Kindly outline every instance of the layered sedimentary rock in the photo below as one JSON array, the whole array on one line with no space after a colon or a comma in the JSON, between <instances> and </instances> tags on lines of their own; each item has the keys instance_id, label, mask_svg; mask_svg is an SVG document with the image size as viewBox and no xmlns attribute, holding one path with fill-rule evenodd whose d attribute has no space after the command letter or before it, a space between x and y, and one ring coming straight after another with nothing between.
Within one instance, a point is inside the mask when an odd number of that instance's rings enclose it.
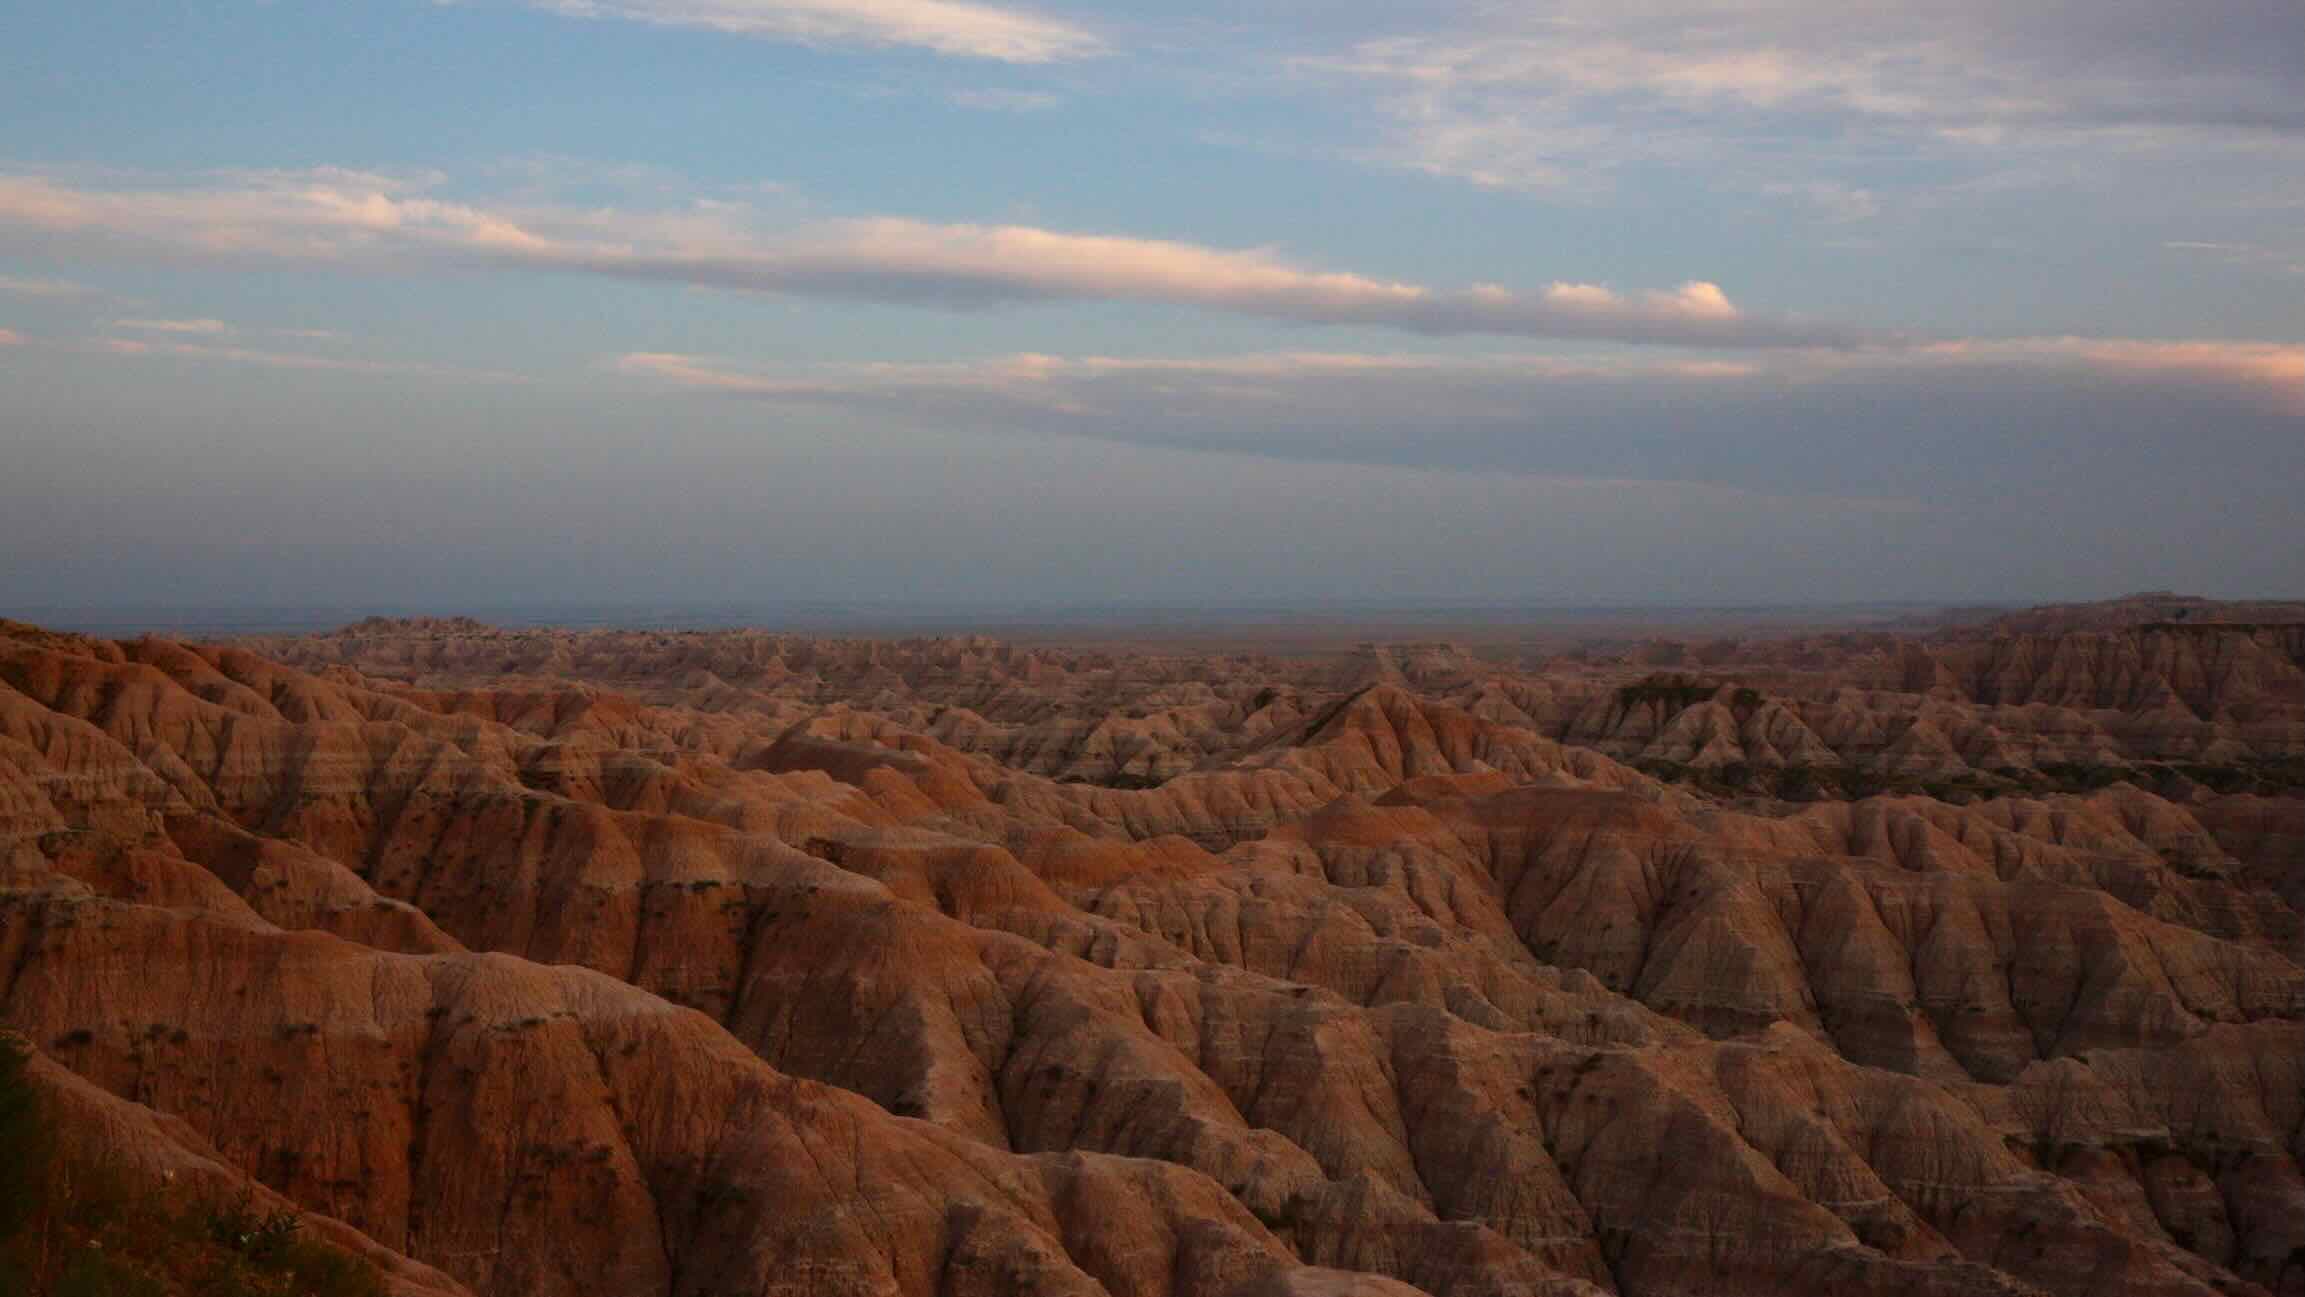
<instances>
[{"instance_id":1,"label":"layered sedimentary rock","mask_svg":"<svg viewBox=\"0 0 2305 1297\"><path fill-rule=\"evenodd\" d=\"M35 1041L47 1070L356 1236L410 1285L488 1294L1080 1294L2305 1293L2305 798L2204 786L1962 789L1962 797L1766 798L1643 772L1663 742L1683 765L1962 762L2006 710L2107 733L2178 706L2251 754L2277 752L2296 641L2262 626L2206 656L2142 629L2039 653L1914 640L1800 670L1849 672L1836 696L1761 675L1759 645L1711 654L1754 675L1675 684L1639 660L1523 668L1434 645L1295 661L1024 649L976 639L848 643L749 633L510 632L437 622L364 624L334 636L223 647L0 630L0 1023Z\"/></svg>"}]
</instances>

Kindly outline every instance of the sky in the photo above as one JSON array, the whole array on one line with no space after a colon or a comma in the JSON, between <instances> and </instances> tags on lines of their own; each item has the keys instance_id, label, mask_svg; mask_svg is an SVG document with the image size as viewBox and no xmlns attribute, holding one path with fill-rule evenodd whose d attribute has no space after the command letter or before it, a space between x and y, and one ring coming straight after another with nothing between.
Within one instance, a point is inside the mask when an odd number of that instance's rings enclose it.
<instances>
[{"instance_id":1,"label":"sky","mask_svg":"<svg viewBox=\"0 0 2305 1297\"><path fill-rule=\"evenodd\" d=\"M2305 7L2294 0L1567 0L1541 2L785 0L0 0L0 606L393 605L777 600L1295 603L1360 600L1694 604L2091 598L2160 587L2224 596L2305 595Z\"/></svg>"}]
</instances>

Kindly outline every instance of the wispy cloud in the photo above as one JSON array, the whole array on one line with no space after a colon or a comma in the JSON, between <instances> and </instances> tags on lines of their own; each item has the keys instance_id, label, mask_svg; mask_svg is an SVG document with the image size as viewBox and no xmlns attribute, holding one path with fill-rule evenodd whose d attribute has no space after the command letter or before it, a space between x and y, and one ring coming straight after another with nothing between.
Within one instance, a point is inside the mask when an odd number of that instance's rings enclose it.
<instances>
[{"instance_id":1,"label":"wispy cloud","mask_svg":"<svg viewBox=\"0 0 2305 1297\"><path fill-rule=\"evenodd\" d=\"M62 299L85 297L95 294L96 290L85 285L62 280L0 276L0 294L33 298Z\"/></svg>"},{"instance_id":2,"label":"wispy cloud","mask_svg":"<svg viewBox=\"0 0 2305 1297\"><path fill-rule=\"evenodd\" d=\"M1089 58L1106 52L1105 41L1081 26L1018 9L954 0L522 0L528 7L573 18L624 20L660 26L707 30L740 36L813 44L918 48L939 54L1026 64Z\"/></svg>"},{"instance_id":3,"label":"wispy cloud","mask_svg":"<svg viewBox=\"0 0 2305 1297\"><path fill-rule=\"evenodd\" d=\"M1490 334L1726 347L1844 345L1863 340L1862 331L1747 311L1711 281L1693 280L1669 289L1628 293L1597 284L1563 280L1524 291L1487 283L1454 289L1301 265L1272 249L1227 249L1180 241L1055 231L1020 225L937 224L884 216L771 227L741 203L711 202L670 210L638 211L539 205L500 208L436 198L418 187L348 170L212 178L190 185L90 189L36 174L0 175L0 242L10 229L37 234L52 251L76 239L100 252L297 261L324 265L576 272L734 290L965 308L1042 301L1127 301L1181 305L1291 322L1374 326L1431 334Z\"/></svg>"},{"instance_id":4,"label":"wispy cloud","mask_svg":"<svg viewBox=\"0 0 2305 1297\"><path fill-rule=\"evenodd\" d=\"M664 378L685 385L765 396L806 396L894 390L1009 390L1039 402L1050 391L1112 378L1140 380L1177 391L1193 388L1232 397L1263 399L1245 384L1417 381L1443 383L1486 377L1541 383L1592 381L1722 380L1748 377L1760 371L1753 364L1710 361L1683 362L1533 355L1449 355L1312 352L1275 352L1217 357L1169 357L1061 356L1027 352L983 361L847 364L778 373L735 368L703 358L672 353L626 353L610 363L621 372ZM1081 408L1079 401L1060 400L1064 408Z\"/></svg>"},{"instance_id":5,"label":"wispy cloud","mask_svg":"<svg viewBox=\"0 0 2305 1297\"><path fill-rule=\"evenodd\" d=\"M1017 355L967 362L754 367L689 354L631 353L608 362L615 371L670 387L795 408L842 408L933 430L1038 431L1149 445L1293 458L1525 473L1582 472L1654 475L1657 462L1673 462L1693 479L1765 483L1769 473L1801 472L1826 485L1858 460L1904 462L1888 444L1945 417L1977 441L1967 455L1993 454L2022 437L2161 437L2180 423L2289 424L2305 416L2305 346L2222 342L2036 338L1942 342L1911 347L1774 351L1740 358L1664 362L1630 354L1576 358L1522 354L1455 356L1293 352L1207 358ZM1790 438L1810 447L1795 464L1750 450Z\"/></svg>"},{"instance_id":6,"label":"wispy cloud","mask_svg":"<svg viewBox=\"0 0 2305 1297\"><path fill-rule=\"evenodd\" d=\"M251 334L304 341L338 341L343 335L333 330L289 327L254 327L237 325L220 319L199 317L195 318L124 318L111 320L110 327L144 333L155 333L215 339Z\"/></svg>"},{"instance_id":7,"label":"wispy cloud","mask_svg":"<svg viewBox=\"0 0 2305 1297\"><path fill-rule=\"evenodd\" d=\"M1364 158L1495 187L1577 194L1604 187L1628 164L1702 162L1714 176L1746 176L1756 189L1794 197L1821 180L1854 187L1835 164L1861 171L1888 159L2001 160L2019 150L2087 146L2100 157L2193 159L2204 147L2274 147L2282 158L2305 158L2305 101L2298 98L2296 50L2305 47L2305 11L2288 0L2209 0L2186 9L2088 0L1955 0L1925 8L1803 0L1666 0L1629 6L1609 0L1565 0L1536 9L1441 2L1413 34L1375 37L1290 61L1299 74L1349 91L1374 110L1377 139L1351 147Z\"/></svg>"},{"instance_id":8,"label":"wispy cloud","mask_svg":"<svg viewBox=\"0 0 2305 1297\"><path fill-rule=\"evenodd\" d=\"M1831 180L1764 182L1760 191L1769 196L1798 200L1805 203L1830 221L1844 223L1867 221L1879 215L1882 209L1880 197L1873 189Z\"/></svg>"},{"instance_id":9,"label":"wispy cloud","mask_svg":"<svg viewBox=\"0 0 2305 1297\"><path fill-rule=\"evenodd\" d=\"M2177 240L2167 242L2162 246L2173 251L2210 257L2229 265L2272 270L2293 275L2305 275L2305 251L2288 251L2247 243L2219 241Z\"/></svg>"},{"instance_id":10,"label":"wispy cloud","mask_svg":"<svg viewBox=\"0 0 2305 1297\"><path fill-rule=\"evenodd\" d=\"M1943 341L1916 347L1897 358L1901 365L1952 368L1994 367L2087 372L2110 378L2150 381L2181 381L2224 386L2292 413L2305 414L2305 345L2261 342L2060 338Z\"/></svg>"},{"instance_id":11,"label":"wispy cloud","mask_svg":"<svg viewBox=\"0 0 2305 1297\"><path fill-rule=\"evenodd\" d=\"M149 332L215 336L229 334L235 330L221 320L206 318L194 319L120 319L112 321L113 327Z\"/></svg>"},{"instance_id":12,"label":"wispy cloud","mask_svg":"<svg viewBox=\"0 0 2305 1297\"><path fill-rule=\"evenodd\" d=\"M1623 356L1569 358L1538 354L1447 355L1286 352L1210 358L1017 355L972 362L827 365L804 370L758 370L680 353L628 353L612 360L613 369L694 388L799 402L991 396L1016 405L1075 414L1121 413L1099 402L1100 391L1169 401L1177 412L1287 408L1298 418L1315 411L1444 413L1451 418L1527 419L1549 391L1608 386L1632 393L1667 385L1687 389L1809 384L1854 376L1977 375L2081 376L2108 381L2177 382L2224 388L2229 396L2305 414L2305 344L2065 338L1957 339L1893 348L1786 350L1750 359L1666 362Z\"/></svg>"},{"instance_id":13,"label":"wispy cloud","mask_svg":"<svg viewBox=\"0 0 2305 1297\"><path fill-rule=\"evenodd\" d=\"M1013 112L1038 112L1054 109L1063 102L1062 97L1051 92L997 89L966 89L953 92L948 97L950 102L961 107L992 111Z\"/></svg>"},{"instance_id":14,"label":"wispy cloud","mask_svg":"<svg viewBox=\"0 0 2305 1297\"><path fill-rule=\"evenodd\" d=\"M366 374L424 376L494 382L529 382L528 377L507 372L434 365L418 362L388 361L288 352L190 342L119 338L100 338L81 345L103 354L126 357L163 357L273 368Z\"/></svg>"}]
</instances>

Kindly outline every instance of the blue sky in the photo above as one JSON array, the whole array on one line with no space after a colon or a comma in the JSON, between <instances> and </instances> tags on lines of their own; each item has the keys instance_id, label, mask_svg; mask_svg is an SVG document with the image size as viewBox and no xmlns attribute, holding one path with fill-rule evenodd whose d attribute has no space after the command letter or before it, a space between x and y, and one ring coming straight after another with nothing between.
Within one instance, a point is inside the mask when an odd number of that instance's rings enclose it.
<instances>
[{"instance_id":1,"label":"blue sky","mask_svg":"<svg viewBox=\"0 0 2305 1297\"><path fill-rule=\"evenodd\" d=\"M1812 0L1008 5L957 0L305 0L0 4L0 455L0 600L28 603L613 601L632 598L1249 599L1480 597L1633 602L2086 596L2140 587L2295 593L2305 507L2305 11L2292 0L1955 0L1930 6Z\"/></svg>"}]
</instances>

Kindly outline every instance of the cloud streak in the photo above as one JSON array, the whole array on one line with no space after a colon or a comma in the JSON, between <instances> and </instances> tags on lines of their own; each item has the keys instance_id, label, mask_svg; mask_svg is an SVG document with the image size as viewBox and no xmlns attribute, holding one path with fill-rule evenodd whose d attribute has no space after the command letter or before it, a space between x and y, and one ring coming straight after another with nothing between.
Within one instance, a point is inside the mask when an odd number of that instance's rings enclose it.
<instances>
[{"instance_id":1,"label":"cloud streak","mask_svg":"<svg viewBox=\"0 0 2305 1297\"><path fill-rule=\"evenodd\" d=\"M1444 5L1418 32L1370 38L1290 60L1298 74L1351 91L1373 109L1380 138L1353 148L1364 158L1498 188L1577 194L1606 187L1616 171L1650 162L1719 168L1733 160L1760 192L1799 198L1816 182L1857 183L1817 171L1819 159L1851 165L1853 176L1889 157L1975 163L2028 150L2086 147L2092 155L2193 160L2205 148L2267 149L2294 160L2305 137L2305 104L2296 93L2305 11L2287 0L2208 0L2180 11L2138 0L1956 0L1925 7L1813 0L1666 0L1629 6L1604 0L1564 0L1542 10ZM1787 149L1811 164L1801 172L1783 170Z\"/></svg>"},{"instance_id":2,"label":"cloud streak","mask_svg":"<svg viewBox=\"0 0 2305 1297\"><path fill-rule=\"evenodd\" d=\"M2291 252L2251 244L2220 241L2177 240L2165 242L2163 246L2170 250L2197 256L2207 256L2228 265L2256 270L2268 269L2291 275L2305 275L2305 253Z\"/></svg>"},{"instance_id":3,"label":"cloud streak","mask_svg":"<svg viewBox=\"0 0 2305 1297\"><path fill-rule=\"evenodd\" d=\"M527 7L570 18L623 21L814 45L916 48L937 54L1021 64L1036 64L1090 58L1107 52L1104 41L1083 27L1020 10L957 0L523 0Z\"/></svg>"},{"instance_id":4,"label":"cloud streak","mask_svg":"<svg viewBox=\"0 0 2305 1297\"><path fill-rule=\"evenodd\" d=\"M1210 358L1014 355L978 361L759 368L683 354L630 353L607 362L615 372L662 387L753 402L784 417L834 410L934 433L1038 434L1205 452L1454 471L1680 480L1858 498L1972 499L2011 484L2081 493L2180 476L2205 456L2233 466L2291 457L2305 430L2305 346L2222 342L2035 338L1959 341L1893 349L1817 349L1673 362L1624 353L1599 358L1522 355L1452 356L1293 352Z\"/></svg>"},{"instance_id":5,"label":"cloud streak","mask_svg":"<svg viewBox=\"0 0 2305 1297\"><path fill-rule=\"evenodd\" d=\"M958 90L948 94L948 100L956 106L987 111L1028 113L1052 110L1064 103L1062 97L1053 93L999 88Z\"/></svg>"},{"instance_id":6,"label":"cloud streak","mask_svg":"<svg viewBox=\"0 0 2305 1297\"><path fill-rule=\"evenodd\" d=\"M2008 491L2076 497L2296 458L2305 432L2305 346L2121 339L2000 339L1894 349L1749 351L1745 357L1667 362L1620 352L1612 357L1356 355L1351 352L1276 352L1238 357L1070 357L1021 355L950 364L830 364L799 369L755 369L710 358L639 351L613 359L610 369L654 386L761 404L764 429L816 412L841 412L938 435L1030 433L1200 452L1460 472L1683 481L1858 500L1978 500Z\"/></svg>"},{"instance_id":7,"label":"cloud streak","mask_svg":"<svg viewBox=\"0 0 2305 1297\"><path fill-rule=\"evenodd\" d=\"M97 291L84 285L56 279L42 279L0 276L0 294L29 298L58 299L80 298L93 295Z\"/></svg>"},{"instance_id":8,"label":"cloud streak","mask_svg":"<svg viewBox=\"0 0 2305 1297\"><path fill-rule=\"evenodd\" d=\"M121 319L113 321L113 327L142 331L192 335L219 336L235 331L222 320L203 318L198 319Z\"/></svg>"},{"instance_id":9,"label":"cloud streak","mask_svg":"<svg viewBox=\"0 0 2305 1297\"><path fill-rule=\"evenodd\" d=\"M961 403L1022 415L1034 412L1087 421L1130 420L1154 408L1175 419L1255 424L1277 412L1292 424L1326 419L1514 422L1542 416L1552 398L1601 394L1629 401L1676 393L1700 398L1820 387L1942 381L1956 389L1984 384L2058 382L2189 389L2267 411L2305 417L2305 346L2274 343L2028 338L1950 341L1895 349L1789 351L1747 360L1670 362L1614 357L1572 359L1542 355L1453 356L1294 352L1211 358L1068 357L1029 353L975 362L831 365L802 370L758 370L680 353L627 353L609 362L612 369L684 387L782 402L844 404L929 415Z\"/></svg>"},{"instance_id":10,"label":"cloud streak","mask_svg":"<svg viewBox=\"0 0 2305 1297\"><path fill-rule=\"evenodd\" d=\"M1020 225L936 224L884 216L767 228L744 205L716 202L653 213L545 206L497 207L432 197L429 185L349 170L216 176L194 185L91 188L36 174L0 175L0 244L10 232L34 235L45 249L75 241L95 253L300 262L349 268L555 271L751 292L963 308L1055 301L1119 301L1184 306L1294 323L1371 326L1433 335L1482 334L1718 347L1852 345L1866 339L1860 330L1746 311L1712 281L1690 281L1670 289L1627 294L1599 284L1559 281L1530 291L1483 283L1455 289L1300 265L1271 249L1227 249L1180 241L1055 231Z\"/></svg>"},{"instance_id":11,"label":"cloud streak","mask_svg":"<svg viewBox=\"0 0 2305 1297\"><path fill-rule=\"evenodd\" d=\"M101 338L79 345L101 354L123 357L158 357L282 369L378 375L423 376L492 382L525 383L533 381L524 376L500 371L478 370L411 362L386 361L274 351L236 346L166 340Z\"/></svg>"}]
</instances>

